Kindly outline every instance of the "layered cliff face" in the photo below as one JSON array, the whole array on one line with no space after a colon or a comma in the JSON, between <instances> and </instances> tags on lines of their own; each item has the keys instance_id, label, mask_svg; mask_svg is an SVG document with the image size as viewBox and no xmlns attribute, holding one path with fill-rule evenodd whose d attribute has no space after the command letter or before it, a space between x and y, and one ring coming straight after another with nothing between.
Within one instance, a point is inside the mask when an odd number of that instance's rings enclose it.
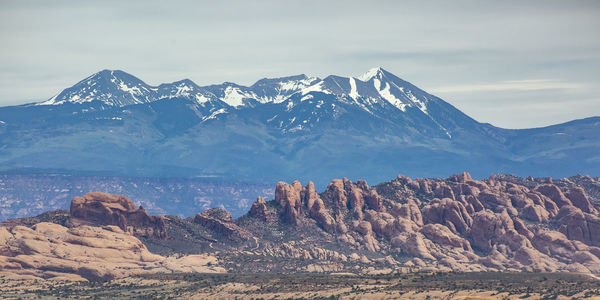
<instances>
[{"instance_id":1,"label":"layered cliff face","mask_svg":"<svg viewBox=\"0 0 600 300\"><path fill-rule=\"evenodd\" d=\"M296 252L310 251L310 246L331 248L347 258L354 256L356 261L365 262L387 259L389 266L406 270L430 268L441 270L470 271L494 270L505 271L555 271L600 272L600 214L579 182L594 183L597 179L579 176L577 180L525 179L503 175L495 175L484 181L474 180L467 172L447 179L411 179L403 176L370 188L365 181L333 180L322 194L317 194L311 181L304 188L297 180L291 184L281 182L277 184L274 202L271 212L255 209L246 217L265 221L264 215L275 214L280 218L277 222L301 232L310 232L314 236L323 236L319 245L305 233L292 243ZM252 207L265 207L260 199ZM303 255L307 258L315 258L310 255Z\"/></svg>"}]
</instances>

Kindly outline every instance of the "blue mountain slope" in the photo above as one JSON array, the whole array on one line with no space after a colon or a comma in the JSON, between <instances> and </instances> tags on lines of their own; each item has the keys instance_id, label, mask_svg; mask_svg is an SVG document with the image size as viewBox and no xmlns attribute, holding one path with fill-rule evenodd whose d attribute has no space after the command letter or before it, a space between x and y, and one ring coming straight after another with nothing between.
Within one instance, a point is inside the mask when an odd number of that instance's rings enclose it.
<instances>
[{"instance_id":1,"label":"blue mountain slope","mask_svg":"<svg viewBox=\"0 0 600 300\"><path fill-rule=\"evenodd\" d=\"M302 179L324 184L334 177L364 178L376 182L400 173L412 176L441 177L464 169L479 177L500 172L522 175L565 176L581 173L596 176L600 174L600 118L584 119L548 127L522 130L508 130L477 122L448 103L380 68L375 68L356 78L331 75L322 79L302 75L261 80L249 87L228 83L203 87L188 80L152 86L122 71L102 71L87 78L45 102L0 108L0 171L41 173L50 171L78 174L166 177L217 177L227 180L263 181Z\"/></svg>"}]
</instances>

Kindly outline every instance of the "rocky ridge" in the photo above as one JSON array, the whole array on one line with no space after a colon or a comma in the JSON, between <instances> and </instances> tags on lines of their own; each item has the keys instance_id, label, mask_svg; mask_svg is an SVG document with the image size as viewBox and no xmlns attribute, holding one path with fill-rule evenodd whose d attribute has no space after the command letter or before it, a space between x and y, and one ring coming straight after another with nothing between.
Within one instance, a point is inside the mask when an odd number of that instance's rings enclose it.
<instances>
[{"instance_id":1,"label":"rocky ridge","mask_svg":"<svg viewBox=\"0 0 600 300\"><path fill-rule=\"evenodd\" d=\"M432 271L512 271L600 273L600 218L597 189L600 179L584 176L555 180L548 178L523 178L507 175L493 175L485 180L474 180L467 172L444 179L412 179L400 175L393 180L371 187L364 181L353 182L345 178L333 180L322 193L317 193L312 181L303 186L298 180L290 184L279 182L276 186L274 199L270 202L258 197L247 214L234 220L226 210L211 209L186 219L172 216L148 216L140 209L136 210L131 201L122 196L106 194L90 194L73 199L70 214L51 217L47 216L3 222L5 226L15 228L19 225L35 232L36 220L62 222L70 231L90 225L119 229L126 220L124 234L140 240L151 252L166 256L174 254L213 254L229 272L341 272L376 273Z\"/></svg>"},{"instance_id":2,"label":"rocky ridge","mask_svg":"<svg viewBox=\"0 0 600 300\"><path fill-rule=\"evenodd\" d=\"M552 272L557 271L600 272L600 219L597 204L599 199L589 197L582 182L586 182L588 187L598 185L599 179L582 176L554 181L550 178L542 179L523 179L506 175L493 175L487 180L474 180L467 172L444 179L412 179L402 176L370 188L365 181L333 180L322 194L317 194L311 181L304 188L298 180L290 184L281 182L277 184L273 208L270 212L257 214L257 208L238 221L243 223L245 218L264 220L264 215L270 213L278 216L281 223L301 231L312 231L314 235L322 235L330 241L312 246L335 248L338 255L331 255L333 261L355 261L374 266L411 271L427 269L463 271L529 271ZM307 238L290 242L296 250L282 250L293 257L328 259L326 255L311 255L314 248L306 249ZM256 206L263 206L258 199Z\"/></svg>"}]
</instances>

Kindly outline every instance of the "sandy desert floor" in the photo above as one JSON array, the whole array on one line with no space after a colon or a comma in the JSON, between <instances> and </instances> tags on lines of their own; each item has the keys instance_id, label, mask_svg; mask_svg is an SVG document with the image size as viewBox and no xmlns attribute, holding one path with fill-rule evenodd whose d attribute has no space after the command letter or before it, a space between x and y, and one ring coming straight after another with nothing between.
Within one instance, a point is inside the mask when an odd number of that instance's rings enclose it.
<instances>
[{"instance_id":1,"label":"sandy desert floor","mask_svg":"<svg viewBox=\"0 0 600 300\"><path fill-rule=\"evenodd\" d=\"M379 275L323 274L298 273L297 274L159 274L130 277L104 282L79 282L30 280L25 277L16 278L4 277L0 279L1 298L13 299L116 298L186 299L368 299L594 299L600 299L600 280L589 275L568 273L456 273Z\"/></svg>"}]
</instances>

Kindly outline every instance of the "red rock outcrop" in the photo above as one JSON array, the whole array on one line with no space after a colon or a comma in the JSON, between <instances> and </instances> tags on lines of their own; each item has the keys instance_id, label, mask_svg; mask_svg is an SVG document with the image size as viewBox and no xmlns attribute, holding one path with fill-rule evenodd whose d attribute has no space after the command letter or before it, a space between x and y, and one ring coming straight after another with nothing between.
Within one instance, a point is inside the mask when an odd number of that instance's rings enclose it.
<instances>
[{"instance_id":1,"label":"red rock outcrop","mask_svg":"<svg viewBox=\"0 0 600 300\"><path fill-rule=\"evenodd\" d=\"M452 247L461 248L468 251L472 251L471 245L466 239L462 238L455 234L447 227L440 224L427 224L421 228L420 232L422 233L429 239L435 243L442 245L447 245Z\"/></svg>"},{"instance_id":2,"label":"red rock outcrop","mask_svg":"<svg viewBox=\"0 0 600 300\"><path fill-rule=\"evenodd\" d=\"M257 200L253 203L250 209L249 214L251 216L259 219L263 221L268 221L270 218L270 213L267 208L266 203L263 197L259 196L258 196Z\"/></svg>"},{"instance_id":3,"label":"red rock outcrop","mask_svg":"<svg viewBox=\"0 0 600 300\"><path fill-rule=\"evenodd\" d=\"M94 225L116 225L124 231L133 233L134 235L162 239L167 239L167 232L163 218L159 216L150 216L141 206L137 210L132 201L124 196L98 192L92 192L80 197L76 197L72 199L70 209L71 222L76 226L81 224Z\"/></svg>"},{"instance_id":4,"label":"red rock outcrop","mask_svg":"<svg viewBox=\"0 0 600 300\"><path fill-rule=\"evenodd\" d=\"M522 247L529 247L531 246L528 239L520 234L518 232L514 227L514 223L508 214L504 211L501 213L494 213L488 210L475 213L473 219L473 226L471 227L470 234L474 244L480 248L488 251L497 245L506 245L512 250L516 250Z\"/></svg>"},{"instance_id":5,"label":"red rock outcrop","mask_svg":"<svg viewBox=\"0 0 600 300\"><path fill-rule=\"evenodd\" d=\"M549 219L549 214L547 210L543 207L539 205L535 204L534 205L530 204L529 204L522 208L521 216L525 219L536 222L540 223L543 222L547 222Z\"/></svg>"},{"instance_id":6,"label":"red rock outcrop","mask_svg":"<svg viewBox=\"0 0 600 300\"><path fill-rule=\"evenodd\" d=\"M444 179L412 179L401 176L371 188L365 181L353 182L345 178L333 180L322 194L318 194L312 181L303 186L298 181L288 184L281 182L277 184L274 202L266 202L260 196L245 217L235 220L225 210L211 209L195 216L193 225L184 224L184 228L198 230L210 244L203 247L233 257L248 255L244 261L269 261L276 257L283 271L303 270L319 272L334 271L370 272L380 267L399 272L414 271L458 271L465 272L496 271L585 272L600 273L600 214L596 205L600 200L600 180L582 177L568 179L525 179L507 175L493 175L484 180L474 180L467 172ZM108 223L123 227L133 233L154 233L153 220L143 209L136 210L132 202L121 196L106 194L91 194L75 199L72 204L73 222ZM11 250L0 246L0 254L12 255ZM275 264L265 264L264 270L269 271ZM174 231L176 223L169 223L170 230ZM263 260L259 256L271 257Z\"/></svg>"},{"instance_id":7,"label":"red rock outcrop","mask_svg":"<svg viewBox=\"0 0 600 300\"><path fill-rule=\"evenodd\" d=\"M456 232L465 233L471 226L473 220L462 203L458 201L455 201L449 198L444 198L442 199L435 199L422 208L423 219L425 224L434 223L442 224L448 227L451 231Z\"/></svg>"},{"instance_id":8,"label":"red rock outcrop","mask_svg":"<svg viewBox=\"0 0 600 300\"><path fill-rule=\"evenodd\" d=\"M282 182L278 182L276 186L275 193L275 201L282 207L281 213L282 219L286 222L295 225L298 223L298 219L302 211L302 205L300 196L301 188L299 181L295 181L292 185Z\"/></svg>"},{"instance_id":9,"label":"red rock outcrop","mask_svg":"<svg viewBox=\"0 0 600 300\"><path fill-rule=\"evenodd\" d=\"M582 210L583 212L588 213L593 213L597 211L591 203L582 187L574 187L569 190L566 194L567 198L569 198L573 204L575 206Z\"/></svg>"},{"instance_id":10,"label":"red rock outcrop","mask_svg":"<svg viewBox=\"0 0 600 300\"><path fill-rule=\"evenodd\" d=\"M555 223L560 226L560 231L566 235L568 239L581 241L587 244L599 246L600 244L600 217L596 215L585 213L580 209L574 206L563 206L555 218Z\"/></svg>"},{"instance_id":11,"label":"red rock outcrop","mask_svg":"<svg viewBox=\"0 0 600 300\"><path fill-rule=\"evenodd\" d=\"M552 184L543 184L545 185L536 186L535 191L539 192L544 195L551 199L559 208L566 205L572 205L571 201L568 199L558 187Z\"/></svg>"},{"instance_id":12,"label":"red rock outcrop","mask_svg":"<svg viewBox=\"0 0 600 300\"><path fill-rule=\"evenodd\" d=\"M321 225L325 231L330 232L334 232L338 227L334 218L330 214L325 206L324 202L320 197L316 197L311 207L309 212L311 217L313 217L317 222L317 223ZM340 228L340 231L345 231L344 228Z\"/></svg>"},{"instance_id":13,"label":"red rock outcrop","mask_svg":"<svg viewBox=\"0 0 600 300\"><path fill-rule=\"evenodd\" d=\"M420 209L416 202L409 198L405 204L398 204L394 203L392 207L392 214L395 216L404 218L410 220L416 224L416 225L423 226L423 217Z\"/></svg>"},{"instance_id":14,"label":"red rock outcrop","mask_svg":"<svg viewBox=\"0 0 600 300\"><path fill-rule=\"evenodd\" d=\"M360 181L354 183L345 178L341 180L333 180L329 185L324 195L329 207L315 190L313 183L309 181L305 187L302 187L299 181L295 181L291 185L283 182L279 182L276 187L275 196L275 201L281 206L280 215L283 222L294 225L299 225L308 217L315 219L320 226L328 232L338 232L343 233L347 231L347 226L342 222L335 221L344 219L349 214L353 214L353 217L359 220L363 219L364 210L369 209L377 211L385 211L382 198L375 189L369 187L365 181Z\"/></svg>"},{"instance_id":15,"label":"red rock outcrop","mask_svg":"<svg viewBox=\"0 0 600 300\"><path fill-rule=\"evenodd\" d=\"M370 188L363 180L354 183L345 178L333 180L322 195L317 194L311 182L304 188L297 182L291 185L279 183L275 199L281 206L280 212L282 221L301 227L310 225L309 219L313 219L326 232L339 242L345 243L351 248L371 252L375 255L379 253L396 253L401 256L417 257L406 262L405 266L412 269L428 266L464 271L498 270L557 271L600 272L600 234L600 214L584 190L569 181L541 179L522 179L505 175L494 175L485 181L474 180L467 172L444 179L411 179L400 175L394 180ZM367 255L366 261L374 260Z\"/></svg>"},{"instance_id":16,"label":"red rock outcrop","mask_svg":"<svg viewBox=\"0 0 600 300\"><path fill-rule=\"evenodd\" d=\"M195 222L218 234L217 238L226 238L234 240L243 240L249 238L250 234L245 230L236 225L233 221L231 214L225 210L218 208L213 208L201 213L197 214L194 219Z\"/></svg>"}]
</instances>

